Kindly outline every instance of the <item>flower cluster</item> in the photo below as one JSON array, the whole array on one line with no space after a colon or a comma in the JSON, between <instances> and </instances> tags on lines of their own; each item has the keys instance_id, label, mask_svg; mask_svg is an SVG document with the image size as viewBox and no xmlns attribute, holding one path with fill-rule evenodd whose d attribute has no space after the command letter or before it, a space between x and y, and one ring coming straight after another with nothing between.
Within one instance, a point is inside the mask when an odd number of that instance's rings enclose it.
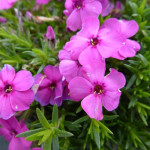
<instances>
[{"instance_id":1,"label":"flower cluster","mask_svg":"<svg viewBox=\"0 0 150 150\"><path fill-rule=\"evenodd\" d=\"M18 122L14 115L18 111L23 111L28 110L34 99L41 104L40 105L45 106L49 104L54 105L61 106L63 101L72 99L77 102L81 100L81 105L83 109L88 115L91 118L98 120L103 120L103 114L102 107L109 111L115 110L119 104L121 93L120 89L124 87L126 82L125 75L114 68L110 68L110 74L105 75L107 65L105 60L111 57L116 59L123 60L129 57L134 57L140 49L140 45L137 41L130 39L133 36L138 32L139 28L138 24L133 20L121 20L114 18L107 19L101 26L98 18L100 14L104 16L108 15L112 10L114 6L107 0L66 0L64 13L67 17L66 23L67 25L67 30L75 31L79 29L81 30L71 37L70 41L65 44L63 48L59 53L60 64L54 66L48 65L44 68L43 73L38 73L33 78L31 72L23 70L16 73L14 68L6 63L0 72L0 118L0 133L6 140L10 142L9 150L28 150L31 146L31 142L27 142L24 138L17 138L16 135L20 133L28 130L27 126L22 122ZM55 46L55 34L52 27L48 25L47 33L43 36L45 40L51 41ZM13 6L13 4L18 0L2 0L0 7L0 9L7 9ZM36 0L37 4L48 4L49 0ZM27 18L32 18L30 12L27 12ZM34 150L39 150L42 148L35 148ZM115 7L121 8L120 4ZM1 22L5 22L1 17Z\"/></svg>"}]
</instances>

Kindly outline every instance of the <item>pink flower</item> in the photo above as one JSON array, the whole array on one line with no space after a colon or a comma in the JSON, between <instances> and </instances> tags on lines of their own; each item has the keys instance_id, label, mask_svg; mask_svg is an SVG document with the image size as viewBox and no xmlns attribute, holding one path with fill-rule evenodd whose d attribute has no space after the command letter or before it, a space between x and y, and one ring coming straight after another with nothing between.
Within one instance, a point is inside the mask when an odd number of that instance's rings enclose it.
<instances>
[{"instance_id":1,"label":"pink flower","mask_svg":"<svg viewBox=\"0 0 150 150\"><path fill-rule=\"evenodd\" d=\"M28 131L28 129L24 122L18 122L16 118L14 117L9 118L11 119L6 120L0 119L0 126L3 126L1 127L0 128L0 135L1 135L9 142L10 142L8 150L30 150L30 147L32 142L24 140L26 139L24 138L17 138L16 135L21 133L24 132Z\"/></svg>"},{"instance_id":2,"label":"pink flower","mask_svg":"<svg viewBox=\"0 0 150 150\"><path fill-rule=\"evenodd\" d=\"M47 31L47 33L43 36L49 40L54 40L55 38L55 34L53 28L50 26L48 26Z\"/></svg>"},{"instance_id":3,"label":"pink flower","mask_svg":"<svg viewBox=\"0 0 150 150\"><path fill-rule=\"evenodd\" d=\"M71 59L70 55L71 53L65 50L61 50L59 53L59 56L58 56L61 61L59 67L60 73L64 76L68 83L71 79L72 79L77 76L80 76L81 74L81 65L78 60Z\"/></svg>"},{"instance_id":4,"label":"pink flower","mask_svg":"<svg viewBox=\"0 0 150 150\"><path fill-rule=\"evenodd\" d=\"M29 71L20 71L17 73L15 73L15 71L13 67L9 65L4 65L0 73L0 118L7 119L8 119L15 114L16 111L23 111L29 109L30 104L33 102L34 98L34 94L32 90L30 89L34 81L34 79Z\"/></svg>"},{"instance_id":5,"label":"pink flower","mask_svg":"<svg viewBox=\"0 0 150 150\"><path fill-rule=\"evenodd\" d=\"M123 87L125 84L125 78L123 74L114 69L110 69L110 74L104 77L105 69L105 62L96 50L96 53L94 52L90 49L87 50L89 51L85 51L80 54L87 57L81 57L80 62L83 66L85 70L85 78L81 77L76 77L69 82L69 86L70 94L71 98L76 101L82 100L81 105L84 111L88 114L90 118L96 118L94 119L99 120L103 119L102 106L102 105L109 111L111 111L117 108L119 104L119 100L120 98L121 92L119 89Z\"/></svg>"},{"instance_id":6,"label":"pink flower","mask_svg":"<svg viewBox=\"0 0 150 150\"><path fill-rule=\"evenodd\" d=\"M39 4L49 4L47 3L51 0L36 0L36 3Z\"/></svg>"},{"instance_id":7,"label":"pink flower","mask_svg":"<svg viewBox=\"0 0 150 150\"><path fill-rule=\"evenodd\" d=\"M54 67L54 66L49 65L44 68L44 74L46 75L41 74L37 74L35 77L35 81L34 86L38 85L39 86L35 96L35 100L39 102L42 106L48 105L50 103L52 105L56 104L55 103L59 106L61 105L63 100L64 100L64 97L63 97L65 93L64 92L63 84L62 80L62 76L59 71L59 67L58 66Z\"/></svg>"},{"instance_id":8,"label":"pink flower","mask_svg":"<svg viewBox=\"0 0 150 150\"><path fill-rule=\"evenodd\" d=\"M65 4L66 10L63 12L68 16L67 21L67 28L68 28L73 31L76 31L77 29L81 29L82 25L82 24L86 18L90 17L91 16L97 17L97 19L100 14L102 10L102 8L101 3L97 0L66 0Z\"/></svg>"},{"instance_id":9,"label":"pink flower","mask_svg":"<svg viewBox=\"0 0 150 150\"><path fill-rule=\"evenodd\" d=\"M99 21L97 18L93 17L90 17L86 19L82 27L81 31L79 31L76 35L72 37L70 41L66 43L66 44L64 47L65 50L70 51L71 51L71 58L74 59L78 59L78 58L82 51L85 51L90 48L91 49L94 51L99 51L102 57L106 58L111 57L113 57L113 55L121 46L125 38L124 36L120 36L120 34L108 27L106 28L100 28L99 25Z\"/></svg>"},{"instance_id":10,"label":"pink flower","mask_svg":"<svg viewBox=\"0 0 150 150\"><path fill-rule=\"evenodd\" d=\"M7 20L5 18L1 17L0 18L0 23L6 23Z\"/></svg>"},{"instance_id":11,"label":"pink flower","mask_svg":"<svg viewBox=\"0 0 150 150\"><path fill-rule=\"evenodd\" d=\"M108 1L110 0L98 0L101 2L102 6L102 14L101 12L102 16L106 16L112 11L113 7L113 5Z\"/></svg>"},{"instance_id":12,"label":"pink flower","mask_svg":"<svg viewBox=\"0 0 150 150\"><path fill-rule=\"evenodd\" d=\"M125 20L120 20L113 18L109 18L111 19L107 19L102 26L102 28L109 28L114 31L115 31L117 35L119 33L124 39L120 48L114 53L112 57L119 59L124 59L128 57L133 57L137 54L135 53L140 50L140 44L134 40L127 39L133 36L138 32L139 28L138 23L137 25L136 21L132 20L129 21Z\"/></svg>"},{"instance_id":13,"label":"pink flower","mask_svg":"<svg viewBox=\"0 0 150 150\"><path fill-rule=\"evenodd\" d=\"M0 6L0 10L7 9L11 8L17 0L1 0L0 2L1 2Z\"/></svg>"}]
</instances>

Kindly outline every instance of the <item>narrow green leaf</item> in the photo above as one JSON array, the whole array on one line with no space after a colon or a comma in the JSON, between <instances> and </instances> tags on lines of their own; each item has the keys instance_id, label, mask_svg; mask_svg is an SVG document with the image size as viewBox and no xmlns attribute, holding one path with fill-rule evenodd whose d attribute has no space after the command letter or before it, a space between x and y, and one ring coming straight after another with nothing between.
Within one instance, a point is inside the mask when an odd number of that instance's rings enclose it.
<instances>
[{"instance_id":1,"label":"narrow green leaf","mask_svg":"<svg viewBox=\"0 0 150 150\"><path fill-rule=\"evenodd\" d=\"M52 140L52 136L51 136L45 141L44 146L44 150L51 150Z\"/></svg>"},{"instance_id":2,"label":"narrow green leaf","mask_svg":"<svg viewBox=\"0 0 150 150\"><path fill-rule=\"evenodd\" d=\"M56 103L53 107L52 116L52 123L57 126L58 124L58 108Z\"/></svg>"},{"instance_id":3,"label":"narrow green leaf","mask_svg":"<svg viewBox=\"0 0 150 150\"><path fill-rule=\"evenodd\" d=\"M39 108L37 108L36 111L38 118L40 122L44 128L49 129L50 127L50 125L45 117L42 112L41 112Z\"/></svg>"},{"instance_id":4,"label":"narrow green leaf","mask_svg":"<svg viewBox=\"0 0 150 150\"><path fill-rule=\"evenodd\" d=\"M101 122L99 122L99 125L109 133L112 134L114 133L109 129Z\"/></svg>"},{"instance_id":5,"label":"narrow green leaf","mask_svg":"<svg viewBox=\"0 0 150 150\"><path fill-rule=\"evenodd\" d=\"M104 120L111 120L115 119L119 117L119 115L115 115L107 116L109 115L104 115Z\"/></svg>"},{"instance_id":6,"label":"narrow green leaf","mask_svg":"<svg viewBox=\"0 0 150 150\"><path fill-rule=\"evenodd\" d=\"M19 134L15 137L26 137L39 132L44 130L44 128L38 128L40 129L36 129L25 132Z\"/></svg>"},{"instance_id":7,"label":"narrow green leaf","mask_svg":"<svg viewBox=\"0 0 150 150\"><path fill-rule=\"evenodd\" d=\"M39 137L38 134L39 133L34 133L36 134L33 134L27 137L26 140L29 141L36 141L41 139L40 135Z\"/></svg>"},{"instance_id":8,"label":"narrow green leaf","mask_svg":"<svg viewBox=\"0 0 150 150\"><path fill-rule=\"evenodd\" d=\"M93 125L93 128L94 140L99 150L100 150L100 135L98 131L96 129L97 127Z\"/></svg>"},{"instance_id":9,"label":"narrow green leaf","mask_svg":"<svg viewBox=\"0 0 150 150\"><path fill-rule=\"evenodd\" d=\"M85 117L80 117L82 118L78 119L71 124L78 124L88 120L90 118L87 116L83 116Z\"/></svg>"},{"instance_id":10,"label":"narrow green leaf","mask_svg":"<svg viewBox=\"0 0 150 150\"><path fill-rule=\"evenodd\" d=\"M59 142L58 137L53 137L52 143L53 145L53 150L59 150Z\"/></svg>"},{"instance_id":11,"label":"narrow green leaf","mask_svg":"<svg viewBox=\"0 0 150 150\"><path fill-rule=\"evenodd\" d=\"M60 137L69 137L73 136L73 134L69 132L57 129L55 129L56 133L57 136Z\"/></svg>"}]
</instances>

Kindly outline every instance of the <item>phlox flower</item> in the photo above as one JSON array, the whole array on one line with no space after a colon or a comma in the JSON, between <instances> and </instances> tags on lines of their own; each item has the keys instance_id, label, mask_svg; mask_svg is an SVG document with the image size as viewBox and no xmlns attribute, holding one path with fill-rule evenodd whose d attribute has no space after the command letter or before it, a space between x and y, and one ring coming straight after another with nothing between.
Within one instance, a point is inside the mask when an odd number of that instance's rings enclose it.
<instances>
[{"instance_id":1,"label":"phlox flower","mask_svg":"<svg viewBox=\"0 0 150 150\"><path fill-rule=\"evenodd\" d=\"M138 32L139 28L138 23L137 25L136 21L132 20L129 21L125 20L119 20L115 18L109 18L111 19L107 19L102 26L102 28L109 28L114 31L116 31L117 34L118 32L123 39L124 37L124 41L122 43L121 47L119 47L115 53L114 53L112 57L119 59L124 59L128 57L133 57L137 54L135 53L140 50L140 45L137 41L128 39L133 36Z\"/></svg>"},{"instance_id":2,"label":"phlox flower","mask_svg":"<svg viewBox=\"0 0 150 150\"><path fill-rule=\"evenodd\" d=\"M14 68L11 66L6 64L1 70L0 73L0 118L7 119L8 119L15 114L16 111L23 111L29 109L30 104L33 102L34 98L34 94L32 90L30 89L33 84L34 80L31 73L28 71L26 71L22 70L16 73L15 72Z\"/></svg>"},{"instance_id":3,"label":"phlox flower","mask_svg":"<svg viewBox=\"0 0 150 150\"><path fill-rule=\"evenodd\" d=\"M17 0L1 0L0 3L1 1L0 6L0 10L8 9L12 7Z\"/></svg>"},{"instance_id":4,"label":"phlox flower","mask_svg":"<svg viewBox=\"0 0 150 150\"><path fill-rule=\"evenodd\" d=\"M97 19L100 14L102 10L102 6L100 2L97 0L66 0L65 4L66 10L64 11L65 15L67 15L68 16L67 21L67 28L73 31L76 31L77 29L81 29L82 25L82 24L86 18L90 17L91 16L97 17Z\"/></svg>"},{"instance_id":5,"label":"phlox flower","mask_svg":"<svg viewBox=\"0 0 150 150\"><path fill-rule=\"evenodd\" d=\"M36 3L39 4L49 4L47 3L51 0L36 0Z\"/></svg>"},{"instance_id":6,"label":"phlox flower","mask_svg":"<svg viewBox=\"0 0 150 150\"><path fill-rule=\"evenodd\" d=\"M81 74L81 65L77 59L76 60L72 59L71 60L70 54L71 54L70 52L65 50L61 50L59 53L59 56L58 56L61 61L59 65L59 69L61 74L64 76L68 83L71 79L72 79L77 76L80 76Z\"/></svg>"},{"instance_id":7,"label":"phlox flower","mask_svg":"<svg viewBox=\"0 0 150 150\"><path fill-rule=\"evenodd\" d=\"M78 101L82 100L81 105L83 109L88 115L91 118L96 118L94 119L99 120L103 119L102 106L103 106L109 111L111 111L117 108L119 104L119 100L121 95L121 91L118 89L121 89L125 84L125 78L123 74L114 69L110 69L110 73L106 76L104 78L105 70L105 62L96 50L96 53L94 52L90 49L87 50L89 51L85 51L80 54L86 57L80 57L80 62L83 66L85 71L85 77L76 77L72 79L69 83L69 85L70 95L73 100Z\"/></svg>"},{"instance_id":8,"label":"phlox flower","mask_svg":"<svg viewBox=\"0 0 150 150\"><path fill-rule=\"evenodd\" d=\"M32 142L24 140L26 139L24 138L20 138L16 137L16 135L21 133L24 132L28 131L28 129L24 122L18 122L16 118L14 116L9 119L7 120L0 119L0 135L2 135L9 143L9 145L8 150L30 150L30 147Z\"/></svg>"},{"instance_id":9,"label":"phlox flower","mask_svg":"<svg viewBox=\"0 0 150 150\"><path fill-rule=\"evenodd\" d=\"M99 51L102 57L106 58L111 57L113 57L113 55L118 49L122 44L125 38L124 36L120 36L120 34L118 33L116 33L116 31L109 28L100 28L98 19L94 17L88 17L83 24L82 28L76 35L72 37L70 41L65 44L64 49L68 50L66 51L71 51L71 58L74 59L78 59L78 58L82 51L85 51L90 48L91 49L94 51Z\"/></svg>"},{"instance_id":10,"label":"phlox flower","mask_svg":"<svg viewBox=\"0 0 150 150\"><path fill-rule=\"evenodd\" d=\"M35 100L37 101L43 106L50 104L53 105L56 103L59 107L61 105L63 100L64 100L64 95L66 95L66 90L64 90L65 88L63 86L62 76L59 71L59 67L57 66L53 66L49 65L44 68L44 74L46 75L41 74L41 73L36 75L35 77L35 81L34 86L38 85L39 86L37 91L35 95Z\"/></svg>"},{"instance_id":11,"label":"phlox flower","mask_svg":"<svg viewBox=\"0 0 150 150\"><path fill-rule=\"evenodd\" d=\"M55 38L55 34L53 28L50 26L48 26L46 34L45 33L44 37L49 40L53 40L54 42Z\"/></svg>"},{"instance_id":12,"label":"phlox flower","mask_svg":"<svg viewBox=\"0 0 150 150\"><path fill-rule=\"evenodd\" d=\"M1 17L0 18L0 23L6 23L7 20L5 18Z\"/></svg>"}]
</instances>

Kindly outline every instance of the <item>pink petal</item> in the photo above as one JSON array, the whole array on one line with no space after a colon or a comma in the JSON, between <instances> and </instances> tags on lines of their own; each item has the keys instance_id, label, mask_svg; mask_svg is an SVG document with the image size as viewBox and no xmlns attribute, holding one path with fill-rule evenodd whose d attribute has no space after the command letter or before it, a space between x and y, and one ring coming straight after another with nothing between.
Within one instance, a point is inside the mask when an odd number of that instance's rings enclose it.
<instances>
[{"instance_id":1,"label":"pink petal","mask_svg":"<svg viewBox=\"0 0 150 150\"><path fill-rule=\"evenodd\" d=\"M30 89L34 82L34 78L32 76L31 72L22 70L20 71L16 74L14 81L13 79L13 88L18 91L25 91L29 89Z\"/></svg>"},{"instance_id":2,"label":"pink petal","mask_svg":"<svg viewBox=\"0 0 150 150\"><path fill-rule=\"evenodd\" d=\"M61 106L62 105L62 101L63 101L62 97L61 97L54 99L53 97L50 101L51 106L52 105L57 104L57 106Z\"/></svg>"},{"instance_id":3,"label":"pink petal","mask_svg":"<svg viewBox=\"0 0 150 150\"><path fill-rule=\"evenodd\" d=\"M137 54L135 53L140 50L140 46L139 43L133 40L131 40L127 39L125 43L124 41L124 45L120 48L119 53L119 54L125 58L129 57L133 57Z\"/></svg>"},{"instance_id":4,"label":"pink petal","mask_svg":"<svg viewBox=\"0 0 150 150\"><path fill-rule=\"evenodd\" d=\"M99 38L100 42L97 46L98 49L101 55L105 58L112 57L115 52L119 50L122 45L123 41L124 43L125 37L120 35L119 33L115 32L113 32L109 29L104 28L106 29L101 29L99 32L99 36L100 36Z\"/></svg>"},{"instance_id":5,"label":"pink petal","mask_svg":"<svg viewBox=\"0 0 150 150\"><path fill-rule=\"evenodd\" d=\"M98 18L98 17L101 13L102 9L102 6L100 2L98 1L92 1L88 3L87 4L86 0L84 5L83 3L84 7L80 10L81 18L81 19L83 23L85 19L91 16Z\"/></svg>"},{"instance_id":6,"label":"pink petal","mask_svg":"<svg viewBox=\"0 0 150 150\"><path fill-rule=\"evenodd\" d=\"M81 77L76 77L72 79L69 83L68 87L70 91L70 95L73 100L78 101L84 98L92 92L93 88L92 84L87 80Z\"/></svg>"},{"instance_id":7,"label":"pink petal","mask_svg":"<svg viewBox=\"0 0 150 150\"><path fill-rule=\"evenodd\" d=\"M62 76L59 71L59 66L53 66L49 65L44 68L44 73L45 73L49 80L53 82L54 81L60 81L62 78Z\"/></svg>"},{"instance_id":8,"label":"pink petal","mask_svg":"<svg viewBox=\"0 0 150 150\"><path fill-rule=\"evenodd\" d=\"M23 111L29 109L30 105L33 101L34 99L34 95L33 91L29 89L30 90L24 91L13 91L13 92L10 98L11 105L13 110L16 111Z\"/></svg>"},{"instance_id":9,"label":"pink petal","mask_svg":"<svg viewBox=\"0 0 150 150\"><path fill-rule=\"evenodd\" d=\"M6 120L13 116L15 113L15 112L12 108L10 100L10 97L7 95L0 95L0 118L2 118Z\"/></svg>"},{"instance_id":10,"label":"pink petal","mask_svg":"<svg viewBox=\"0 0 150 150\"><path fill-rule=\"evenodd\" d=\"M35 96L35 100L39 102L41 104L39 105L45 106L49 104L51 93L52 92L50 88L48 87L46 88L41 88L40 90L40 87Z\"/></svg>"},{"instance_id":11,"label":"pink petal","mask_svg":"<svg viewBox=\"0 0 150 150\"><path fill-rule=\"evenodd\" d=\"M54 96L55 99L58 98L62 97L63 93L62 81L56 83L55 94L55 98Z\"/></svg>"},{"instance_id":12,"label":"pink petal","mask_svg":"<svg viewBox=\"0 0 150 150\"><path fill-rule=\"evenodd\" d=\"M74 9L67 19L67 28L68 28L73 31L76 31L77 29L81 29L82 25L81 19L80 12L78 9Z\"/></svg>"},{"instance_id":13,"label":"pink petal","mask_svg":"<svg viewBox=\"0 0 150 150\"><path fill-rule=\"evenodd\" d=\"M89 43L89 39L79 36L74 37L71 41L70 41L66 43L64 48L68 51L72 52L71 53L71 57L73 60L77 60L81 52L87 47L88 47Z\"/></svg>"},{"instance_id":14,"label":"pink petal","mask_svg":"<svg viewBox=\"0 0 150 150\"><path fill-rule=\"evenodd\" d=\"M61 50L59 53L58 57L60 61L63 60L67 59L70 60L71 59L70 56L71 53L69 51L65 50Z\"/></svg>"},{"instance_id":15,"label":"pink petal","mask_svg":"<svg viewBox=\"0 0 150 150\"><path fill-rule=\"evenodd\" d=\"M25 141L26 143L25 145L22 140L25 140L25 138L19 138L13 137L9 145L8 150L30 150L30 148L31 142L29 141Z\"/></svg>"},{"instance_id":16,"label":"pink petal","mask_svg":"<svg viewBox=\"0 0 150 150\"><path fill-rule=\"evenodd\" d=\"M15 76L15 70L11 65L5 64L0 73L0 76L3 82L7 83L11 83L13 80Z\"/></svg>"},{"instance_id":17,"label":"pink petal","mask_svg":"<svg viewBox=\"0 0 150 150\"><path fill-rule=\"evenodd\" d=\"M119 72L116 70L112 68L111 67L110 72L104 79L104 82L103 80L106 89L111 91L118 90L125 86L126 80L124 75L120 72Z\"/></svg>"},{"instance_id":18,"label":"pink petal","mask_svg":"<svg viewBox=\"0 0 150 150\"><path fill-rule=\"evenodd\" d=\"M76 77L78 72L79 68L77 64L77 61L69 60L64 60L62 61L61 61L59 66L60 72L66 79L68 82L75 77Z\"/></svg>"},{"instance_id":19,"label":"pink petal","mask_svg":"<svg viewBox=\"0 0 150 150\"><path fill-rule=\"evenodd\" d=\"M36 0L36 3L39 4L49 4L47 3L51 0Z\"/></svg>"},{"instance_id":20,"label":"pink petal","mask_svg":"<svg viewBox=\"0 0 150 150\"><path fill-rule=\"evenodd\" d=\"M105 108L109 111L111 111L117 108L119 104L119 98L120 100L121 92L119 91L106 91L105 93L101 95L102 102Z\"/></svg>"},{"instance_id":21,"label":"pink petal","mask_svg":"<svg viewBox=\"0 0 150 150\"><path fill-rule=\"evenodd\" d=\"M0 135L4 137L6 141L10 142L10 141L12 137L12 135L11 135L9 130L2 125L0 121L0 126L3 126L1 127L0 128Z\"/></svg>"},{"instance_id":22,"label":"pink petal","mask_svg":"<svg viewBox=\"0 0 150 150\"><path fill-rule=\"evenodd\" d=\"M86 97L82 100L81 105L83 109L88 115L90 118L93 118L97 120L102 120L103 118L102 107L102 103L100 97L96 95L92 94L90 94L90 95Z\"/></svg>"},{"instance_id":23,"label":"pink petal","mask_svg":"<svg viewBox=\"0 0 150 150\"><path fill-rule=\"evenodd\" d=\"M77 35L85 37L90 39L91 38L96 36L98 32L99 28L100 24L99 26L99 22L98 18L94 17L90 17L86 18L87 19L83 22L82 26L82 28L77 34Z\"/></svg>"},{"instance_id":24,"label":"pink petal","mask_svg":"<svg viewBox=\"0 0 150 150\"><path fill-rule=\"evenodd\" d=\"M79 60L80 64L83 65L83 68L86 73L87 77L92 83L97 82L101 82L103 80L105 72L105 61L101 56L96 48L92 47L89 47L83 51L80 55Z\"/></svg>"},{"instance_id":25,"label":"pink petal","mask_svg":"<svg viewBox=\"0 0 150 150\"><path fill-rule=\"evenodd\" d=\"M126 38L132 37L134 35L138 32L139 28L139 27L136 21L132 20L128 21L126 20L122 20L120 21L121 29L121 33L126 36Z\"/></svg>"}]
</instances>

